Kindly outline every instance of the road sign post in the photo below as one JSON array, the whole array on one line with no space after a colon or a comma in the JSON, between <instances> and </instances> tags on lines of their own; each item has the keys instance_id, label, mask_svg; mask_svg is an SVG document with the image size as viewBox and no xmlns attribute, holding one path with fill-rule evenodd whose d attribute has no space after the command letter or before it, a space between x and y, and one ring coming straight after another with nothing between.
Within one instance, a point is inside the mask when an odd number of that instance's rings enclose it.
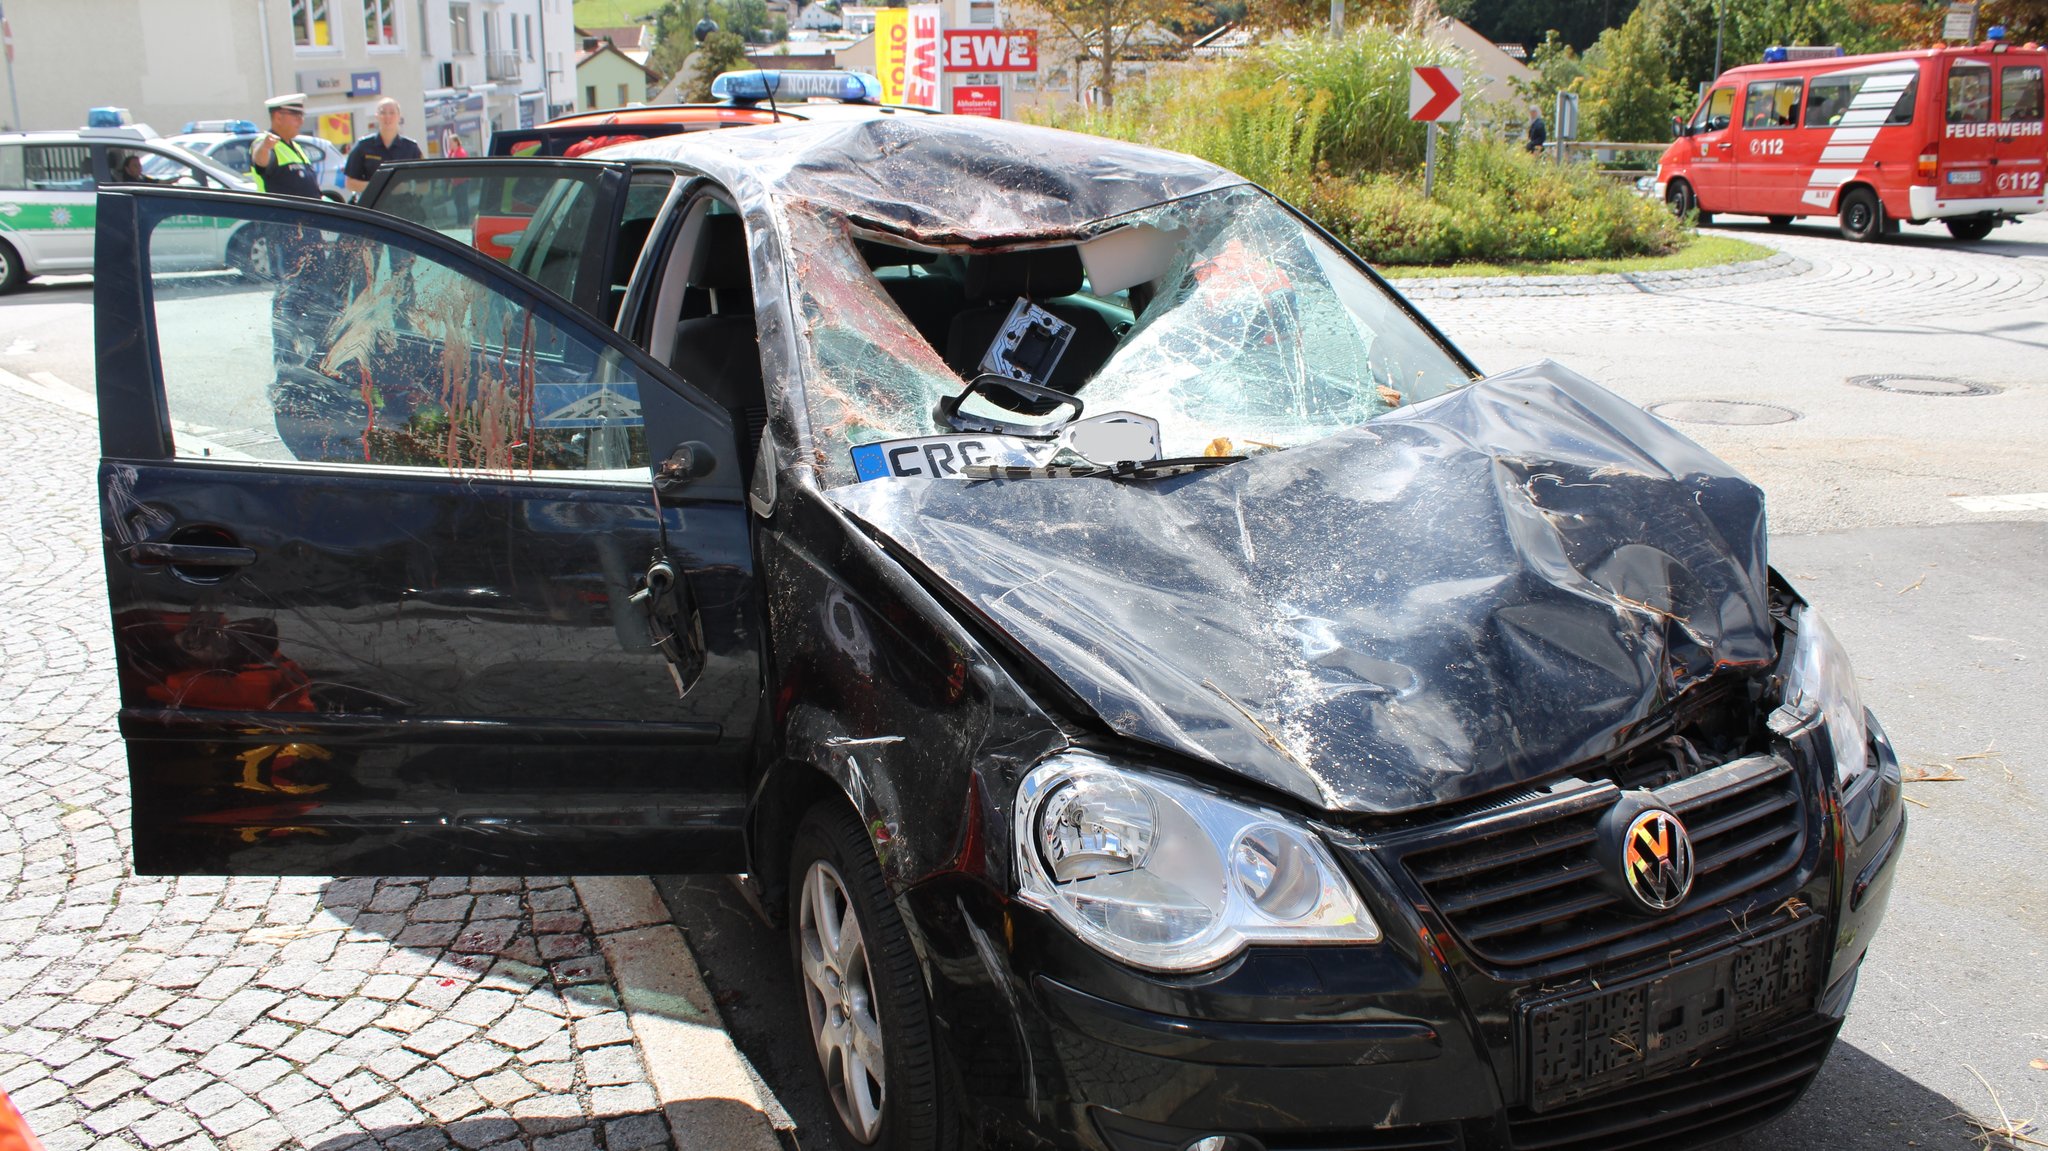
<instances>
[{"instance_id":1,"label":"road sign post","mask_svg":"<svg viewBox=\"0 0 2048 1151\"><path fill-rule=\"evenodd\" d=\"M1412 69L1410 90L1410 119L1425 122L1427 126L1424 181L1426 198L1433 195L1439 122L1456 122L1462 115L1462 88L1460 71L1451 68L1427 66Z\"/></svg>"}]
</instances>

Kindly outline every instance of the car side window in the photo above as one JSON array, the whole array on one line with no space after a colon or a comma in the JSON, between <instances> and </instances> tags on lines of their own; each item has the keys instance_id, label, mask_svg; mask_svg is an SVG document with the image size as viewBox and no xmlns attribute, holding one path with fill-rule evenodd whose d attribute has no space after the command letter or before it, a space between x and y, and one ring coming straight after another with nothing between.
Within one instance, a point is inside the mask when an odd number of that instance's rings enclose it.
<instances>
[{"instance_id":1,"label":"car side window","mask_svg":"<svg viewBox=\"0 0 2048 1151\"><path fill-rule=\"evenodd\" d=\"M251 147L249 143L241 141L231 141L223 144L211 153L211 159L220 166L232 172L246 173L252 170L250 155Z\"/></svg>"},{"instance_id":2,"label":"car side window","mask_svg":"<svg viewBox=\"0 0 2048 1151\"><path fill-rule=\"evenodd\" d=\"M569 323L541 297L512 292L424 247L416 249L354 222L310 221L308 213L232 205L203 215L169 214L149 232L148 248L162 385L178 458L433 468L447 474L516 477L543 472L607 473L644 483L647 454L640 412L640 388L658 386L615 350ZM211 238L221 246L213 265L235 264L238 270L207 271L191 250Z\"/></svg>"},{"instance_id":3,"label":"car side window","mask_svg":"<svg viewBox=\"0 0 2048 1151\"><path fill-rule=\"evenodd\" d=\"M2041 122L2043 118L2044 91L2043 68L2038 65L2008 65L2002 68L2000 75L1999 114L2002 123Z\"/></svg>"},{"instance_id":4,"label":"car side window","mask_svg":"<svg viewBox=\"0 0 2048 1151\"><path fill-rule=\"evenodd\" d=\"M1735 88L1716 88L1701 105L1691 123L1694 133L1721 130L1729 126L1733 108Z\"/></svg>"},{"instance_id":5,"label":"car side window","mask_svg":"<svg viewBox=\"0 0 2048 1151\"><path fill-rule=\"evenodd\" d=\"M1899 71L1816 77L1808 84L1803 123L1806 128L1863 127L1910 124L1917 91L1917 79ZM1877 118L1878 110L1888 108L1881 120Z\"/></svg>"},{"instance_id":6,"label":"car side window","mask_svg":"<svg viewBox=\"0 0 2048 1151\"><path fill-rule=\"evenodd\" d=\"M1975 123L1989 123L1991 118L1991 68L1986 64L1974 61L1956 61L1951 64L1947 94L1947 122L1952 124Z\"/></svg>"},{"instance_id":7,"label":"car side window","mask_svg":"<svg viewBox=\"0 0 2048 1151\"><path fill-rule=\"evenodd\" d=\"M1747 87L1744 105L1744 128L1748 130L1763 130L1793 127L1797 121L1802 83L1795 79L1752 82Z\"/></svg>"},{"instance_id":8,"label":"car side window","mask_svg":"<svg viewBox=\"0 0 2048 1151\"><path fill-rule=\"evenodd\" d=\"M85 144L29 144L22 147L23 168L26 190L91 192L96 186L90 146Z\"/></svg>"}]
</instances>

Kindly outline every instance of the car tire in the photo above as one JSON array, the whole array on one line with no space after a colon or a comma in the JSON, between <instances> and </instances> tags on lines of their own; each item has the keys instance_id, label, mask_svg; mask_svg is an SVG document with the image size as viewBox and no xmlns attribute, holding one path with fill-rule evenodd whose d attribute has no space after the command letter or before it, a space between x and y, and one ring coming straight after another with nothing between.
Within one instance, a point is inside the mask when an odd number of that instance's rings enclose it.
<instances>
[{"instance_id":1,"label":"car tire","mask_svg":"<svg viewBox=\"0 0 2048 1151\"><path fill-rule=\"evenodd\" d=\"M1766 217L1767 225L1774 230L1781 230L1791 227L1794 217L1787 215L1771 215Z\"/></svg>"},{"instance_id":2,"label":"car tire","mask_svg":"<svg viewBox=\"0 0 2048 1151\"><path fill-rule=\"evenodd\" d=\"M1995 220L1990 217L1967 217L1944 220L1945 227L1956 240L1971 242L1983 240L1989 235L1995 226Z\"/></svg>"},{"instance_id":3,"label":"car tire","mask_svg":"<svg viewBox=\"0 0 2048 1151\"><path fill-rule=\"evenodd\" d=\"M1696 225L1704 225L1711 223L1713 214L1700 209L1696 195L1688 182L1679 180L1671 183L1667 191L1666 200L1669 207L1682 220L1690 214L1694 216Z\"/></svg>"},{"instance_id":4,"label":"car tire","mask_svg":"<svg viewBox=\"0 0 2048 1151\"><path fill-rule=\"evenodd\" d=\"M0 241L0 295L15 291L25 282L27 278L18 253L5 241Z\"/></svg>"},{"instance_id":5,"label":"car tire","mask_svg":"<svg viewBox=\"0 0 2048 1151\"><path fill-rule=\"evenodd\" d=\"M1883 207L1877 196L1869 188L1857 187L1843 195L1839 209L1839 231L1844 238L1857 242L1868 242L1878 239L1884 232L1885 223Z\"/></svg>"},{"instance_id":6,"label":"car tire","mask_svg":"<svg viewBox=\"0 0 2048 1151\"><path fill-rule=\"evenodd\" d=\"M823 1085L844 1145L884 1151L933 1151L951 1145L951 1108L919 962L885 882L871 842L853 815L835 802L814 806L800 822L792 842L788 919L793 966L803 998L803 1022L810 1028Z\"/></svg>"},{"instance_id":7,"label":"car tire","mask_svg":"<svg viewBox=\"0 0 2048 1151\"><path fill-rule=\"evenodd\" d=\"M231 238L226 255L227 266L246 279L256 281L268 281L274 278L271 261L270 238L264 234L260 224L245 225Z\"/></svg>"}]
</instances>

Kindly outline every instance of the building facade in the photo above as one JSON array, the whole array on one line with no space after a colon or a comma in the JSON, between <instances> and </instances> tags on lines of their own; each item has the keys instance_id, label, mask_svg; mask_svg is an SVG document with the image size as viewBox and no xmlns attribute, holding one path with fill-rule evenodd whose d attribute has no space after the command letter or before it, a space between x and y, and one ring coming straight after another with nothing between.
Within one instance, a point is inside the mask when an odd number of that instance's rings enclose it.
<instances>
[{"instance_id":1,"label":"building facade","mask_svg":"<svg viewBox=\"0 0 2048 1151\"><path fill-rule=\"evenodd\" d=\"M344 146L374 129L372 111L382 96L399 100L406 133L420 139L430 155L441 155L458 139L470 154L483 152L491 129L539 122L573 107L576 48L568 0L12 0L5 9L13 33L15 105L0 105L0 116L10 128L68 128L83 125L88 107L117 106L167 136L194 120L242 118L263 122L263 99L276 92L303 91L308 95L306 130Z\"/></svg>"}]
</instances>

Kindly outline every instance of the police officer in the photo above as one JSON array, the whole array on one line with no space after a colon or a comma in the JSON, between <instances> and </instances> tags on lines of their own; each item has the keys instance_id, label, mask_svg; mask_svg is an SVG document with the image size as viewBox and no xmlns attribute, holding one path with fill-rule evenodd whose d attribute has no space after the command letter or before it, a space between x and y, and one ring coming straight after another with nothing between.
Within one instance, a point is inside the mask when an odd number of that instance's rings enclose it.
<instances>
[{"instance_id":1,"label":"police officer","mask_svg":"<svg viewBox=\"0 0 2048 1151\"><path fill-rule=\"evenodd\" d=\"M318 199L321 193L313 163L295 142L305 117L305 93L277 95L265 101L269 116L269 130L258 138L250 151L255 184L260 191Z\"/></svg>"},{"instance_id":2,"label":"police officer","mask_svg":"<svg viewBox=\"0 0 2048 1151\"><path fill-rule=\"evenodd\" d=\"M399 133L402 117L399 103L394 98L386 97L376 105L375 116L377 130L356 142L347 157L344 173L348 190L352 195L360 193L382 163L423 159L423 154L418 142Z\"/></svg>"}]
</instances>

